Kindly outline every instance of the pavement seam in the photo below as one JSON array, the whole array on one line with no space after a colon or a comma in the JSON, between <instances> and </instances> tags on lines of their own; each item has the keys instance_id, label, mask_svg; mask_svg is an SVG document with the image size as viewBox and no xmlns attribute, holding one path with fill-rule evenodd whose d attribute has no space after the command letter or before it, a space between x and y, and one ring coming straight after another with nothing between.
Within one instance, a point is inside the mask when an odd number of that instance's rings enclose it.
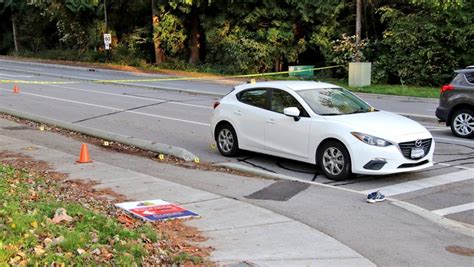
<instances>
[{"instance_id":1,"label":"pavement seam","mask_svg":"<svg viewBox=\"0 0 474 267\"><path fill-rule=\"evenodd\" d=\"M228 197L221 196L217 194L215 194L219 196L220 197L208 199L196 201L188 202L181 203L180 205L184 206L185 205L189 205L203 203L216 200L222 199L226 199Z\"/></svg>"},{"instance_id":2,"label":"pavement seam","mask_svg":"<svg viewBox=\"0 0 474 267\"><path fill-rule=\"evenodd\" d=\"M285 220L274 222L259 224L255 224L242 226L225 228L221 229L209 230L202 231L207 233L225 231L243 229L247 229L264 226L273 225L285 224L292 223L296 223L304 225L309 227L312 231L316 231L322 233L322 232L313 228L309 226L304 223L300 222L285 216L274 212L270 210L266 210L283 217L287 218L287 220ZM246 202L242 202L250 205L254 205ZM259 208L264 209L264 208L259 207Z\"/></svg>"}]
</instances>

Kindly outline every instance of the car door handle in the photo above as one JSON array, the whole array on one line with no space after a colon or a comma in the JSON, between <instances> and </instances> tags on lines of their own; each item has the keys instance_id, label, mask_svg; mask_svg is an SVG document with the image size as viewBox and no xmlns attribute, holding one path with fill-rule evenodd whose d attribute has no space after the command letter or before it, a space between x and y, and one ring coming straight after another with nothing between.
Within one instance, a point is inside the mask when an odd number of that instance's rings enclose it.
<instances>
[{"instance_id":1,"label":"car door handle","mask_svg":"<svg viewBox=\"0 0 474 267\"><path fill-rule=\"evenodd\" d=\"M266 122L269 124L275 124L276 121L273 119L268 119Z\"/></svg>"},{"instance_id":2,"label":"car door handle","mask_svg":"<svg viewBox=\"0 0 474 267\"><path fill-rule=\"evenodd\" d=\"M235 114L240 116L241 114L242 116L242 112L239 110L237 110L233 112Z\"/></svg>"}]
</instances>

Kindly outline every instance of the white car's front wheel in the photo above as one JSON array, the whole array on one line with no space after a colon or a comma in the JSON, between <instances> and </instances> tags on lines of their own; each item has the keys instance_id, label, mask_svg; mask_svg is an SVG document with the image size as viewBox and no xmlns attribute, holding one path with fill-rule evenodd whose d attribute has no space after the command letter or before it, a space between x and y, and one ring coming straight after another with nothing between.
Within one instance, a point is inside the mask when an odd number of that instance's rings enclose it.
<instances>
[{"instance_id":1,"label":"white car's front wheel","mask_svg":"<svg viewBox=\"0 0 474 267\"><path fill-rule=\"evenodd\" d=\"M351 161L350 156L346 148L342 143L335 141L330 141L323 144L318 151L317 159L317 163L320 169L324 174L328 178L334 180L344 180L348 178L351 174Z\"/></svg>"}]
</instances>

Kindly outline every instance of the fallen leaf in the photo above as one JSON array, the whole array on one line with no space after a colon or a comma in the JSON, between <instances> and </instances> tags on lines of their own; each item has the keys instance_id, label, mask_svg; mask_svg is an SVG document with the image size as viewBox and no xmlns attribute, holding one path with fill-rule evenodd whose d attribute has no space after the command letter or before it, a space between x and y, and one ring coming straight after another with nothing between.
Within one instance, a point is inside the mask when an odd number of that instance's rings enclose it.
<instances>
[{"instance_id":1,"label":"fallen leaf","mask_svg":"<svg viewBox=\"0 0 474 267\"><path fill-rule=\"evenodd\" d=\"M56 224L57 224L63 221L67 221L69 222L73 220L68 214L67 216L66 209L62 208L60 208L56 210L54 217L52 220L53 223Z\"/></svg>"},{"instance_id":2,"label":"fallen leaf","mask_svg":"<svg viewBox=\"0 0 474 267\"><path fill-rule=\"evenodd\" d=\"M36 221L32 221L34 222L31 222L31 226L36 229L38 228L38 223Z\"/></svg>"},{"instance_id":3,"label":"fallen leaf","mask_svg":"<svg viewBox=\"0 0 474 267\"><path fill-rule=\"evenodd\" d=\"M85 252L85 250L83 249L79 249L81 248L77 249L77 253L80 255L84 254Z\"/></svg>"},{"instance_id":4,"label":"fallen leaf","mask_svg":"<svg viewBox=\"0 0 474 267\"><path fill-rule=\"evenodd\" d=\"M122 214L118 217L118 220L119 222L128 226L129 225L133 225L134 221L133 219L126 215Z\"/></svg>"},{"instance_id":5,"label":"fallen leaf","mask_svg":"<svg viewBox=\"0 0 474 267\"><path fill-rule=\"evenodd\" d=\"M45 253L45 251L43 247L38 245L38 247L37 245L34 249L36 255L39 256Z\"/></svg>"},{"instance_id":6,"label":"fallen leaf","mask_svg":"<svg viewBox=\"0 0 474 267\"><path fill-rule=\"evenodd\" d=\"M47 237L47 238L44 239L43 242L46 247L49 247L53 242L53 240Z\"/></svg>"}]
</instances>

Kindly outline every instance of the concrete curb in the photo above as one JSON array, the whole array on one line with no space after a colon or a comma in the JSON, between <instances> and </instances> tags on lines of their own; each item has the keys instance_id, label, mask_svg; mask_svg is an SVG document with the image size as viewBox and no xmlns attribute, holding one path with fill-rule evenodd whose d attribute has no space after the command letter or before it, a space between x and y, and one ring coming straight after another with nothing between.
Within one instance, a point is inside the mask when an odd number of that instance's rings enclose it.
<instances>
[{"instance_id":1,"label":"concrete curb","mask_svg":"<svg viewBox=\"0 0 474 267\"><path fill-rule=\"evenodd\" d=\"M183 148L175 146L158 143L138 138L113 133L95 129L58 120L51 119L29 113L8 109L0 106L0 112L12 115L21 118L29 120L52 125L91 136L121 143L127 145L134 146L146 150L152 151L152 152L168 154L186 161L193 161L197 156Z\"/></svg>"},{"instance_id":2,"label":"concrete curb","mask_svg":"<svg viewBox=\"0 0 474 267\"><path fill-rule=\"evenodd\" d=\"M474 237L474 226L452 220L436 214L430 211L420 207L407 202L402 201L393 199L390 199L394 205L416 214L440 225L444 226L444 227L470 237Z\"/></svg>"},{"instance_id":3,"label":"concrete curb","mask_svg":"<svg viewBox=\"0 0 474 267\"><path fill-rule=\"evenodd\" d=\"M386 199L392 204L408 211L446 228L459 233L470 237L474 237L474 226L459 222L436 214L428 210L404 201L388 197ZM267 171L245 166L237 163L219 163L214 165L236 170L272 179L276 179L299 182L334 189L362 195L366 198L366 194L359 191L349 189L320 183L280 174L272 173Z\"/></svg>"}]
</instances>

